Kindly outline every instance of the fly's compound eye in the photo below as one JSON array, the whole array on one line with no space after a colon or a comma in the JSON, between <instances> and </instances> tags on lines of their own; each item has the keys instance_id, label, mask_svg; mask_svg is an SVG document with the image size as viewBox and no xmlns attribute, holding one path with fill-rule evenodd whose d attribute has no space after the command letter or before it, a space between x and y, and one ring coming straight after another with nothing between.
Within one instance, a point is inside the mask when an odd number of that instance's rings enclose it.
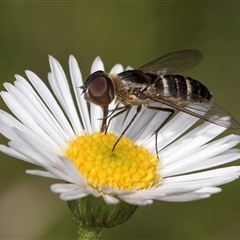
<instances>
[{"instance_id":1,"label":"fly's compound eye","mask_svg":"<svg viewBox=\"0 0 240 240\"><path fill-rule=\"evenodd\" d=\"M101 71L100 71L93 73L88 79L86 83L87 84L87 88L85 92L84 93L84 97L87 101L95 104L102 107L106 106L110 104L114 98L114 93L112 80L110 78L107 74Z\"/></svg>"},{"instance_id":2,"label":"fly's compound eye","mask_svg":"<svg viewBox=\"0 0 240 240\"><path fill-rule=\"evenodd\" d=\"M99 76L101 77L97 77L89 86L89 88L88 90L89 96L93 103L95 103L100 106L106 106L110 104L111 100L109 94L109 89L107 81L105 77L103 76Z\"/></svg>"}]
</instances>

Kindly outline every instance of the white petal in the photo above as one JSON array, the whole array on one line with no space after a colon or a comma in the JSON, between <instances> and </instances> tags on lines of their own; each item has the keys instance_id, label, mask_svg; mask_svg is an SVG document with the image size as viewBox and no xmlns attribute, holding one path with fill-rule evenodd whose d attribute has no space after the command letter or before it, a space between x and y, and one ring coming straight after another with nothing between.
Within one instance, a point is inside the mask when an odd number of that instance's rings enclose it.
<instances>
[{"instance_id":1,"label":"white petal","mask_svg":"<svg viewBox=\"0 0 240 240\"><path fill-rule=\"evenodd\" d=\"M111 121L108 131L110 132L114 132L117 135L121 134L122 130L122 126L125 120L126 115L125 114L121 114L119 115ZM109 106L109 111L111 112L115 110L116 106L115 101L112 101L110 105ZM121 107L121 106L122 105L118 106Z\"/></svg>"},{"instance_id":2,"label":"white petal","mask_svg":"<svg viewBox=\"0 0 240 240\"><path fill-rule=\"evenodd\" d=\"M142 198L138 195L120 195L119 198L126 202L130 204L142 206L149 205L153 203L153 200L149 199L147 200Z\"/></svg>"},{"instance_id":3,"label":"white petal","mask_svg":"<svg viewBox=\"0 0 240 240\"><path fill-rule=\"evenodd\" d=\"M155 146L155 138L156 137L150 138L152 136L157 128L159 127L164 120L166 116L164 115L166 114L160 111L148 110L146 110L144 115L145 117L146 118L148 115L149 119L145 119L145 125L144 124L136 137L136 144L143 145L147 147L153 147L153 141ZM150 139L150 143L148 146L147 139ZM154 150L155 152L155 147Z\"/></svg>"},{"instance_id":4,"label":"white petal","mask_svg":"<svg viewBox=\"0 0 240 240\"><path fill-rule=\"evenodd\" d=\"M51 190L56 193L60 193L60 198L63 200L72 200L81 198L91 194L95 197L99 197L100 195L100 194L86 186L80 187L78 185L74 184L55 184L51 185Z\"/></svg>"},{"instance_id":5,"label":"white petal","mask_svg":"<svg viewBox=\"0 0 240 240\"><path fill-rule=\"evenodd\" d=\"M105 202L108 204L115 204L119 203L119 199L116 198L112 196L108 195L104 195L101 197L103 197Z\"/></svg>"},{"instance_id":6,"label":"white petal","mask_svg":"<svg viewBox=\"0 0 240 240\"><path fill-rule=\"evenodd\" d=\"M14 129L17 129L23 132L36 142L36 145L39 145L40 148L40 145L43 149L47 149L53 152L54 153L59 154L59 150L55 150L54 148L55 147L51 145L50 142L46 141L43 136L37 133L36 133L25 126L12 116L7 113L3 111L0 111L0 121L2 122L2 126L0 130L2 134L4 134L6 137L15 142L23 143L24 142L16 133ZM7 130L10 128L12 130Z\"/></svg>"},{"instance_id":7,"label":"white petal","mask_svg":"<svg viewBox=\"0 0 240 240\"><path fill-rule=\"evenodd\" d=\"M112 74L118 74L124 71L124 69L122 65L121 64L117 64L115 65L114 65L112 69L111 69L109 73Z\"/></svg>"},{"instance_id":8,"label":"white petal","mask_svg":"<svg viewBox=\"0 0 240 240\"><path fill-rule=\"evenodd\" d=\"M46 167L51 164L51 158L49 158L47 157L47 153L43 151L44 152L40 152L38 149L38 147L34 146L34 142L30 139L28 137L23 140L26 140L26 143L20 144L22 143L10 142L9 141L9 146L20 153L20 154L25 156L27 159L31 159L33 163L39 166ZM31 146L27 144L30 143L32 142ZM18 135L21 136L21 134ZM24 136L23 134L22 136Z\"/></svg>"},{"instance_id":9,"label":"white petal","mask_svg":"<svg viewBox=\"0 0 240 240\"><path fill-rule=\"evenodd\" d=\"M63 157L59 157L64 165L64 168L67 173L71 176L73 184L74 183L83 184L85 185L86 183L86 179L83 177L78 169L72 161L68 159Z\"/></svg>"},{"instance_id":10,"label":"white petal","mask_svg":"<svg viewBox=\"0 0 240 240\"><path fill-rule=\"evenodd\" d=\"M39 176L44 177L56 179L60 179L56 177L56 176L49 172L41 170L26 170L26 172L27 174Z\"/></svg>"},{"instance_id":11,"label":"white petal","mask_svg":"<svg viewBox=\"0 0 240 240\"><path fill-rule=\"evenodd\" d=\"M80 113L81 119L82 117L83 125L85 130L88 134L92 133L92 126L91 128L89 113L87 103L84 98L82 92L81 94L80 86L84 85L83 84L81 72L77 62L75 58L71 55L69 59L69 65L71 78L74 92L77 101L78 107L78 109Z\"/></svg>"},{"instance_id":12,"label":"white petal","mask_svg":"<svg viewBox=\"0 0 240 240\"><path fill-rule=\"evenodd\" d=\"M227 175L227 177L231 177L235 178L239 176L240 172L240 166L232 166L230 167L220 168L212 170L210 170L202 172L189 174L178 176L166 178L164 178L164 184L166 184L170 182L172 184L173 182L178 183L182 183L183 181L185 185L186 182L191 182L195 183L198 179L198 181L204 180L209 181L209 185L210 183L211 185L210 180L212 181L215 177L215 179L224 179Z\"/></svg>"},{"instance_id":13,"label":"white petal","mask_svg":"<svg viewBox=\"0 0 240 240\"><path fill-rule=\"evenodd\" d=\"M67 201L85 197L85 196L89 195L89 193L86 188L79 188L77 185L73 184L53 184L55 185L51 185L51 190L56 193L60 193L60 198Z\"/></svg>"},{"instance_id":14,"label":"white petal","mask_svg":"<svg viewBox=\"0 0 240 240\"><path fill-rule=\"evenodd\" d=\"M205 145L201 147L196 148L197 150L192 151L188 153L188 156L180 156L173 159L171 163L166 166L162 174L165 176L180 174L188 172L195 170L195 171L221 165L230 161L230 159L222 158L222 162L216 158L226 154L226 150L227 150L238 144L240 139L239 136L230 135L218 140ZM231 156L234 160L238 159L240 156L239 152L236 152L235 156ZM208 160L215 156L215 162Z\"/></svg>"},{"instance_id":15,"label":"white petal","mask_svg":"<svg viewBox=\"0 0 240 240\"><path fill-rule=\"evenodd\" d=\"M167 147L160 152L159 156L162 161L163 166L167 165L175 161L175 159L181 159L181 157L187 156L196 149L206 143L213 139L213 138L217 136L225 130L225 128L219 126L214 124L209 123L205 123L197 127L177 140Z\"/></svg>"},{"instance_id":16,"label":"white petal","mask_svg":"<svg viewBox=\"0 0 240 240\"><path fill-rule=\"evenodd\" d=\"M92 132L99 131L101 126L102 118L102 108L94 104L90 103L90 112L91 120Z\"/></svg>"},{"instance_id":17,"label":"white petal","mask_svg":"<svg viewBox=\"0 0 240 240\"><path fill-rule=\"evenodd\" d=\"M44 130L44 129L39 126L35 121L31 115L20 105L19 104L9 93L5 92L1 92L1 96L2 96L5 102L11 110L21 121L26 126L39 136L39 139L44 139L45 143L43 146L51 146L52 150L56 151L54 152L59 152L60 150L59 146L54 142ZM32 114L34 115L34 111Z\"/></svg>"},{"instance_id":18,"label":"white petal","mask_svg":"<svg viewBox=\"0 0 240 240\"><path fill-rule=\"evenodd\" d=\"M132 124L127 130L125 135L132 139L132 140L136 142L136 144L140 144L142 138L139 137L148 126L146 126L146 122L147 124L157 113L156 111L152 111L144 109L137 115L137 116L133 123ZM129 124L132 119L132 118L136 112L136 108L132 108L130 112L125 121L125 123L122 127L122 129L123 131L128 124ZM148 136L153 134L153 130L151 133L150 130L151 129L147 130L147 134Z\"/></svg>"},{"instance_id":19,"label":"white petal","mask_svg":"<svg viewBox=\"0 0 240 240\"><path fill-rule=\"evenodd\" d=\"M18 137L18 136L13 130L11 127L3 123L0 123L0 130L1 134L10 140L14 140L18 142L22 142L22 139Z\"/></svg>"},{"instance_id":20,"label":"white petal","mask_svg":"<svg viewBox=\"0 0 240 240\"><path fill-rule=\"evenodd\" d=\"M35 162L31 159L18 152L17 151L10 147L8 147L4 145L0 145L0 151L10 156L14 157L18 159L20 159L27 162L34 164Z\"/></svg>"},{"instance_id":21,"label":"white petal","mask_svg":"<svg viewBox=\"0 0 240 240\"><path fill-rule=\"evenodd\" d=\"M61 145L65 145L65 141L68 140L67 134L65 133L61 127L58 122L53 116L52 114L39 97L34 91L28 83L23 79L18 76L15 77L19 80L15 82L16 87L20 90L23 95L27 97L28 101L31 102L34 106L44 118L46 122L47 126L44 128L48 129L47 128L49 129L48 134L49 132L57 143L59 141L60 146Z\"/></svg>"},{"instance_id":22,"label":"white petal","mask_svg":"<svg viewBox=\"0 0 240 240\"><path fill-rule=\"evenodd\" d=\"M67 183L62 183L58 184L55 184L51 185L51 190L56 193L62 193L75 190L81 188L78 185L69 183L65 184ZM84 188L83 186L82 189Z\"/></svg>"},{"instance_id":23,"label":"white petal","mask_svg":"<svg viewBox=\"0 0 240 240\"><path fill-rule=\"evenodd\" d=\"M49 59L51 70L53 75L52 75L54 80L51 80L56 84L59 91L59 98L63 104L63 107L73 127L76 134L78 135L82 134L83 130L80 120L76 111L76 110L70 89L65 75L63 70L61 66L57 60L50 56Z\"/></svg>"},{"instance_id":24,"label":"white petal","mask_svg":"<svg viewBox=\"0 0 240 240\"><path fill-rule=\"evenodd\" d=\"M69 139L74 139L75 135L69 123L61 109L53 96L49 90L43 82L39 79L37 75L30 71L26 71L26 73L29 79L37 90L39 94L47 106L50 110L53 115L62 127L65 130L63 131L69 135Z\"/></svg>"},{"instance_id":25,"label":"white petal","mask_svg":"<svg viewBox=\"0 0 240 240\"><path fill-rule=\"evenodd\" d=\"M65 144L63 140L60 135L57 134L57 129L42 107L38 102L34 95L26 88L25 88L23 84L15 82L18 87L18 88L17 88L10 84L6 83L4 85L6 89L7 89L9 93L24 109L43 130L51 137L54 141L60 145L64 146ZM22 92L18 90L21 88Z\"/></svg>"},{"instance_id":26,"label":"white petal","mask_svg":"<svg viewBox=\"0 0 240 240\"><path fill-rule=\"evenodd\" d=\"M131 70L135 69L134 68L130 66L127 66L126 70L125 68L126 71Z\"/></svg>"},{"instance_id":27,"label":"white petal","mask_svg":"<svg viewBox=\"0 0 240 240\"><path fill-rule=\"evenodd\" d=\"M92 74L93 73L100 70L104 71L104 65L100 57L96 57L94 61L93 60L93 64L92 64L90 73Z\"/></svg>"},{"instance_id":28,"label":"white petal","mask_svg":"<svg viewBox=\"0 0 240 240\"><path fill-rule=\"evenodd\" d=\"M202 199L210 197L213 194L217 193L221 191L222 190L218 188L214 188L210 189L212 190L211 192L209 188L205 191L202 190L198 192L192 192L180 195L170 196L164 197L160 200L172 202L182 202L193 201Z\"/></svg>"}]
</instances>

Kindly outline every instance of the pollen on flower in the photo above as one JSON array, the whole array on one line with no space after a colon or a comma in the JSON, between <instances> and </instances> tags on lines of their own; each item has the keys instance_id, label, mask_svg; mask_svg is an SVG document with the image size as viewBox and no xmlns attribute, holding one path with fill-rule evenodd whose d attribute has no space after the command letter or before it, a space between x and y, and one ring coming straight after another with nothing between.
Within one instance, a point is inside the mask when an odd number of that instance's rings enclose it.
<instances>
[{"instance_id":1,"label":"pollen on flower","mask_svg":"<svg viewBox=\"0 0 240 240\"><path fill-rule=\"evenodd\" d=\"M80 136L76 138L76 140L70 142L65 154L66 157L73 161L79 170L86 178L90 185L100 191L101 191L101 187L108 187L125 190L138 190L151 188L158 183L161 177L158 171L159 160L156 155L152 155L144 147L135 145L130 139L123 137L118 143L113 152L112 150L113 146L119 137L111 133L104 134L96 132L91 135Z\"/></svg>"}]
</instances>

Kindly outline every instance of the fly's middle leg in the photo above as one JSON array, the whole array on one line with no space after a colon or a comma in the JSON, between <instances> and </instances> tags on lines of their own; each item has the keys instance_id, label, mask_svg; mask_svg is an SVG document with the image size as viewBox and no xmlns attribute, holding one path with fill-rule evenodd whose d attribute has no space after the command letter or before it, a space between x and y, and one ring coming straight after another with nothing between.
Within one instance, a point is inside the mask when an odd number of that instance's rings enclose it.
<instances>
[{"instance_id":1,"label":"fly's middle leg","mask_svg":"<svg viewBox=\"0 0 240 240\"><path fill-rule=\"evenodd\" d=\"M115 148L118 143L128 129L135 119L141 110L142 106L143 105L139 105L137 108L136 112L132 118L131 120L123 131L118 139L114 145L112 150L113 152ZM132 107L130 105L128 109Z\"/></svg>"}]
</instances>

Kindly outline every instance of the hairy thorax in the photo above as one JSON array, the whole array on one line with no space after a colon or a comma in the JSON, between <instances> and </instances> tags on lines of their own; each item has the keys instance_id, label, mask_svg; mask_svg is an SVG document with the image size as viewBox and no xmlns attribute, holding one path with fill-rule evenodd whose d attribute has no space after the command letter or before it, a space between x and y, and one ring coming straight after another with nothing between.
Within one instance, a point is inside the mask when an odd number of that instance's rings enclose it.
<instances>
[{"instance_id":1,"label":"hairy thorax","mask_svg":"<svg viewBox=\"0 0 240 240\"><path fill-rule=\"evenodd\" d=\"M120 103L126 106L127 105L138 106L144 104L149 104L150 100L145 97L141 93L145 87L142 84L138 86L139 85L135 84L132 87L132 84L127 84L120 79L117 75L113 75L112 78L112 82L113 80L115 94L116 98L115 101Z\"/></svg>"}]
</instances>

